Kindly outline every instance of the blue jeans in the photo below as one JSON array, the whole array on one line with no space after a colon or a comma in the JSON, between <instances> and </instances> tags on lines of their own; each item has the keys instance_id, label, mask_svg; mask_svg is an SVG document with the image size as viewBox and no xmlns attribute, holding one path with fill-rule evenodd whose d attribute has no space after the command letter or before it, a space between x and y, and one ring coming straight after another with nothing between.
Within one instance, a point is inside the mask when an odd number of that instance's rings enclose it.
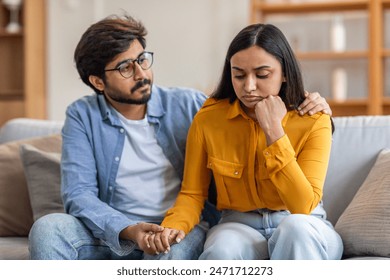
<instances>
[{"instance_id":1,"label":"blue jeans","mask_svg":"<svg viewBox=\"0 0 390 280\"><path fill-rule=\"evenodd\" d=\"M321 260L334 259L340 259L343 251L343 246L341 238L330 223L321 217L313 215L291 214L287 211L270 211L266 209L260 209L256 211L243 213L231 210L223 211L220 223L209 230L205 244L204 250L199 259L251 259L292 260L296 259L307 260L317 259Z\"/></svg>"},{"instance_id":2,"label":"blue jeans","mask_svg":"<svg viewBox=\"0 0 390 280\"><path fill-rule=\"evenodd\" d=\"M203 250L203 246L208 228L208 223L202 222L198 225L178 244L172 245L169 254L151 255L145 254L134 245L132 250L129 255L120 256L115 253L106 245L104 241L94 237L89 229L78 219L70 215L57 213L47 215L42 217L35 222L29 234L29 242L30 258L38 260L52 259L53 260L72 260L83 259L88 260L111 259L142 260L140 259L158 260L181 259L197 259Z\"/></svg>"}]
</instances>

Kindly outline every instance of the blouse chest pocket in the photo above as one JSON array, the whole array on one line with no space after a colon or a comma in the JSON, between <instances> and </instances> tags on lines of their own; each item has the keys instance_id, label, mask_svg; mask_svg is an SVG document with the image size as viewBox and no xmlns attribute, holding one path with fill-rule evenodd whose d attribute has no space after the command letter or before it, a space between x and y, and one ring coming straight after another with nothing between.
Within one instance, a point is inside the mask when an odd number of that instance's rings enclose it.
<instances>
[{"instance_id":1,"label":"blouse chest pocket","mask_svg":"<svg viewBox=\"0 0 390 280\"><path fill-rule=\"evenodd\" d=\"M207 167L213 171L214 175L218 175L225 176L238 179L241 178L244 166L242 164L225 161L216 158L210 157L209 156Z\"/></svg>"},{"instance_id":2,"label":"blouse chest pocket","mask_svg":"<svg viewBox=\"0 0 390 280\"><path fill-rule=\"evenodd\" d=\"M243 187L244 184L242 178L244 168L244 164L230 162L218 159L213 157L208 157L207 167L213 171L215 181L217 190L217 204L218 208L222 209L227 208L233 204L235 204L238 195L242 194L243 191L245 191Z\"/></svg>"}]
</instances>

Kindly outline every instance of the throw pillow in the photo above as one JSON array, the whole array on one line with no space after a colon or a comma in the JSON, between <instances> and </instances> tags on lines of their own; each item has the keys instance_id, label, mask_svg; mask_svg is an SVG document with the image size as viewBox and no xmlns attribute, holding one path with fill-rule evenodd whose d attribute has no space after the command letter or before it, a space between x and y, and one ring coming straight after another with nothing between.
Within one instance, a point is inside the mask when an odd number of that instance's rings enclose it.
<instances>
[{"instance_id":1,"label":"throw pillow","mask_svg":"<svg viewBox=\"0 0 390 280\"><path fill-rule=\"evenodd\" d=\"M340 217L335 226L336 231L340 234L344 244L344 256L362 256L366 255L386 257L390 257L390 224L389 220L390 214L390 149L384 149L379 154L374 165L362 185L357 192L349 205Z\"/></svg>"},{"instance_id":2,"label":"throw pillow","mask_svg":"<svg viewBox=\"0 0 390 280\"><path fill-rule=\"evenodd\" d=\"M20 157L19 150L20 145L25 144L29 144L46 151L61 152L61 135L52 135L50 136L16 141L7 143L0 145L0 237L11 236L27 236L32 225L33 219L32 211L26 181L22 164Z\"/></svg>"},{"instance_id":3,"label":"throw pillow","mask_svg":"<svg viewBox=\"0 0 390 280\"><path fill-rule=\"evenodd\" d=\"M61 155L60 153L46 152L36 148L29 144L23 144L20 148L20 152L25 174L34 221L47 214L54 213L63 213L64 211L63 205L60 192L60 161Z\"/></svg>"}]
</instances>

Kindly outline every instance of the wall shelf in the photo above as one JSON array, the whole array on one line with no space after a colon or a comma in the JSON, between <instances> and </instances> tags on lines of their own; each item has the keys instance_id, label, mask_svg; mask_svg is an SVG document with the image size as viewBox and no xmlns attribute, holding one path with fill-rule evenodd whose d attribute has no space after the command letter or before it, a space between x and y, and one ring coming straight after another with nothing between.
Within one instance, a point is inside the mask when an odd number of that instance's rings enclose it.
<instances>
[{"instance_id":1,"label":"wall shelf","mask_svg":"<svg viewBox=\"0 0 390 280\"><path fill-rule=\"evenodd\" d=\"M368 5L367 0L342 1L332 1L316 2L288 3L290 2L282 3L278 3L272 4L271 2L263 1L252 1L252 11L260 11L265 14L286 13L296 13L319 12L332 12L336 10L339 11L346 11L366 9ZM252 13L254 21L257 16L256 13Z\"/></svg>"},{"instance_id":2,"label":"wall shelf","mask_svg":"<svg viewBox=\"0 0 390 280\"><path fill-rule=\"evenodd\" d=\"M300 59L310 59L314 60L317 59L321 60L322 59L348 59L363 58L367 58L368 56L368 52L366 51L358 51L338 52L300 52L298 51L294 54Z\"/></svg>"},{"instance_id":3,"label":"wall shelf","mask_svg":"<svg viewBox=\"0 0 390 280\"><path fill-rule=\"evenodd\" d=\"M314 88L310 89L319 92L326 97L331 106L335 116L350 115L378 115L390 113L390 83L385 84L386 66L386 59L390 68L390 46L385 49L384 33L387 28L385 20L385 11L390 12L390 0L374 0L306 1L289 3L288 1L274 3L263 0L251 0L251 23L259 22L272 23L280 28L279 24L286 29L281 28L292 46L307 75ZM345 50L340 52L333 52L329 46L331 39L330 31L335 15L342 15L344 19L344 26L347 36L346 42L347 46ZM348 92L346 101L337 101L333 99L332 90L332 72L336 68L343 68L348 74ZM317 34L303 31L308 28L314 28L310 25L322 28ZM313 39L322 40L319 44L321 49L313 48ZM313 73L319 69L323 72L319 74ZM316 20L321 15L322 22ZM294 27L294 19L298 22ZM300 28L296 28L300 22Z\"/></svg>"},{"instance_id":4,"label":"wall shelf","mask_svg":"<svg viewBox=\"0 0 390 280\"><path fill-rule=\"evenodd\" d=\"M46 118L46 83L45 62L46 52L45 47L46 43L45 36L45 10L46 0L24 0L20 13L21 13L20 19L22 26L22 31L15 33L9 33L4 30L9 20L9 13L0 0L0 104L0 126L10 119L17 117L26 117L42 119Z\"/></svg>"}]
</instances>

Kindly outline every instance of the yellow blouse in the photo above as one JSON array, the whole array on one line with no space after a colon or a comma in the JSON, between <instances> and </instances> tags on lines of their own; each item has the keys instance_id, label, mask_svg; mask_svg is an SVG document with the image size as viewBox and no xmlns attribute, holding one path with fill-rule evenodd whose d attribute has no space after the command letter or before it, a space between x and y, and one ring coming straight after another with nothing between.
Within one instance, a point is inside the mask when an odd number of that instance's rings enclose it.
<instances>
[{"instance_id":1,"label":"yellow blouse","mask_svg":"<svg viewBox=\"0 0 390 280\"><path fill-rule=\"evenodd\" d=\"M324 182L328 165L332 137L330 115L318 113L312 116L301 116L295 111L288 111L282 122L286 134L267 148L265 136L259 125L245 114L238 100L231 104L227 99L217 101L210 98L205 103L194 119L189 131L187 140L184 176L181 191L174 206L167 213L161 226L183 230L187 234L199 221L204 202L207 197L211 174L214 176L217 190L217 208L221 210L226 209L231 209L244 212L262 208L267 208L273 210L288 210L292 213L298 213L309 214L318 204L322 198Z\"/></svg>"}]
</instances>

